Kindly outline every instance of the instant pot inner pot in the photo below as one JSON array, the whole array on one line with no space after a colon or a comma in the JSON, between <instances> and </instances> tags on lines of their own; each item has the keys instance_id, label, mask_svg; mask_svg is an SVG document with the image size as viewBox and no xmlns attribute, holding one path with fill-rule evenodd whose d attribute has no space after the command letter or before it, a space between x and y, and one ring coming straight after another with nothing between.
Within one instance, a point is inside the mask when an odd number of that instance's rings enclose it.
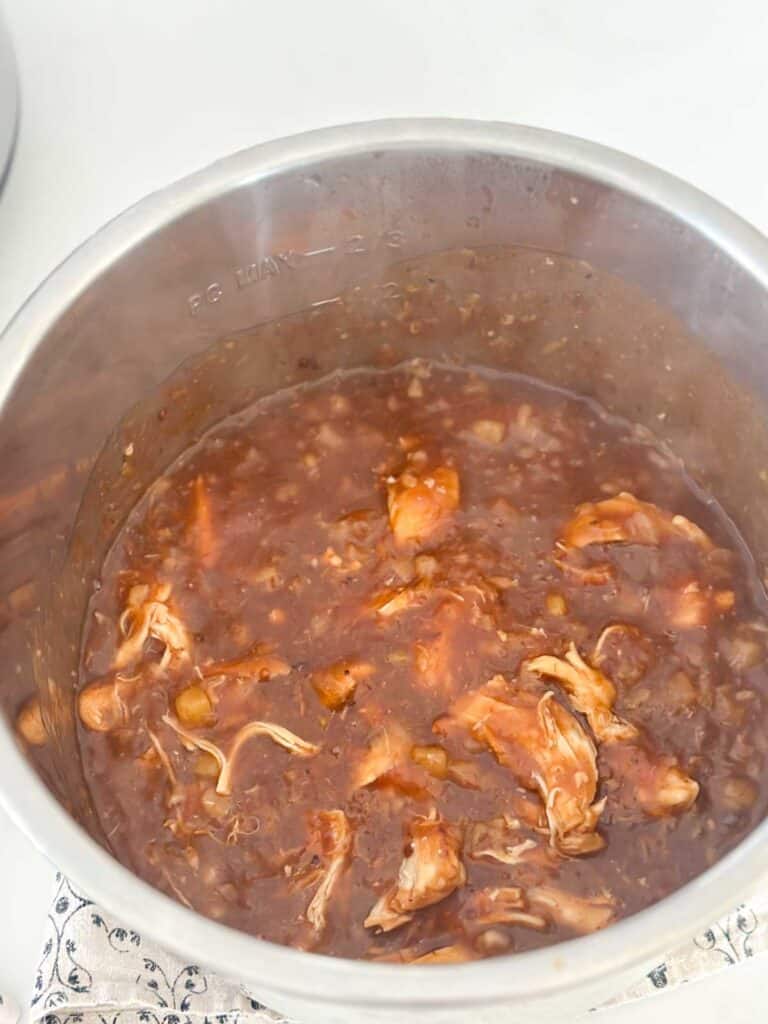
<instances>
[{"instance_id":1,"label":"instant pot inner pot","mask_svg":"<svg viewBox=\"0 0 768 1024\"><path fill-rule=\"evenodd\" d=\"M103 842L80 767L74 723L74 694L84 613L104 555L124 519L149 483L212 424L262 395L348 367L392 364L415 356L526 373L595 398L609 410L645 425L683 457L693 477L716 496L743 532L762 570L768 549L768 512L763 498L768 467L763 344L768 312L759 284L692 227L632 196L579 176L507 157L395 148L273 174L210 199L138 241L97 274L52 326L26 364L0 421L0 494L8 495L2 562L9 591L25 595L9 613L1 640L17 665L18 689L6 688L6 710L12 713L30 679L24 638L33 634L34 674L54 737L40 768L67 808Z\"/></svg>"}]
</instances>

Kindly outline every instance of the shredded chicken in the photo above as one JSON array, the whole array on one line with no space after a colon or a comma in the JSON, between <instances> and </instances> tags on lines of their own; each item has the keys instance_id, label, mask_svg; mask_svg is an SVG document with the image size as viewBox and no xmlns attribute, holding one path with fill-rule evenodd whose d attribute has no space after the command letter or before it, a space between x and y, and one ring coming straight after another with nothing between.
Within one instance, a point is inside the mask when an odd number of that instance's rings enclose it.
<instances>
[{"instance_id":1,"label":"shredded chicken","mask_svg":"<svg viewBox=\"0 0 768 1024\"><path fill-rule=\"evenodd\" d=\"M283 659L264 649L264 645L258 645L249 653L242 657L223 661L214 662L201 666L200 670L203 678L224 677L234 677L264 681L288 675L292 667Z\"/></svg>"},{"instance_id":2,"label":"shredded chicken","mask_svg":"<svg viewBox=\"0 0 768 1024\"><path fill-rule=\"evenodd\" d=\"M384 591L373 598L372 607L379 616L386 619L391 618L404 612L422 606L431 599L442 596L451 601L464 602L465 598L458 590L453 590L441 585L435 585L432 580L425 578L398 589Z\"/></svg>"},{"instance_id":3,"label":"shredded chicken","mask_svg":"<svg viewBox=\"0 0 768 1024\"><path fill-rule=\"evenodd\" d=\"M555 925L566 928L578 934L584 934L598 930L609 924L615 916L617 905L613 897L607 893L591 897L580 897L552 886L536 886L527 890L526 894L530 907Z\"/></svg>"},{"instance_id":4,"label":"shredded chicken","mask_svg":"<svg viewBox=\"0 0 768 1024\"><path fill-rule=\"evenodd\" d=\"M359 683L370 677L374 671L373 664L361 661L345 660L313 673L311 680L314 689L323 705L330 710L339 711L353 699L355 691Z\"/></svg>"},{"instance_id":5,"label":"shredded chicken","mask_svg":"<svg viewBox=\"0 0 768 1024\"><path fill-rule=\"evenodd\" d=\"M388 510L390 525L397 543L422 542L428 539L441 527L449 521L453 512L458 508L460 497L459 476L453 468L439 467L434 470L418 473L412 468L407 469L397 477L388 479Z\"/></svg>"},{"instance_id":6,"label":"shredded chicken","mask_svg":"<svg viewBox=\"0 0 768 1024\"><path fill-rule=\"evenodd\" d=\"M114 657L112 668L119 670L141 659L146 641L151 637L162 643L165 649L160 662L162 667L167 667L174 661L186 661L191 657L191 638L181 619L170 610L171 584L137 584L129 590L126 606L119 618L119 627L123 638Z\"/></svg>"},{"instance_id":7,"label":"shredded chicken","mask_svg":"<svg viewBox=\"0 0 768 1024\"><path fill-rule=\"evenodd\" d=\"M650 546L657 546L671 538L687 540L706 552L712 549L712 542L703 530L684 516L671 514L650 503L641 501L628 492L621 492L617 496L594 503L586 503L577 507L575 516L565 525L560 538L564 547L579 549L595 544L628 543Z\"/></svg>"},{"instance_id":8,"label":"shredded chicken","mask_svg":"<svg viewBox=\"0 0 768 1024\"><path fill-rule=\"evenodd\" d=\"M482 929L499 924L512 926L516 925L537 930L544 930L547 926L547 920L539 914L530 912L527 898L522 888L514 886L476 890L464 902L461 909L461 916L466 926L475 929Z\"/></svg>"},{"instance_id":9,"label":"shredded chicken","mask_svg":"<svg viewBox=\"0 0 768 1024\"><path fill-rule=\"evenodd\" d=\"M105 562L76 661L82 685L73 688L95 802L113 812L108 836L124 859L202 915L300 949L415 965L446 965L537 949L602 927L642 908L716 858L760 817L768 631L757 579L735 533L714 505L707 515L678 465L638 429L610 422L581 401L457 366L418 363L294 389L216 429L158 480L127 520ZM407 338L441 350L432 309L445 297L421 277L398 274L382 298ZM467 328L493 347L531 326L540 310L523 295L494 311L466 289L458 298ZM57 679L17 716L19 741L56 744ZM0 624L19 621L37 601L22 565L0 607ZM299 360L298 377L315 376L310 358Z\"/></svg>"},{"instance_id":10,"label":"shredded chicken","mask_svg":"<svg viewBox=\"0 0 768 1024\"><path fill-rule=\"evenodd\" d=\"M187 896L179 886L174 881L167 868L161 866L160 871L167 885L181 904L192 910L195 909Z\"/></svg>"},{"instance_id":11,"label":"shredded chicken","mask_svg":"<svg viewBox=\"0 0 768 1024\"><path fill-rule=\"evenodd\" d=\"M541 846L526 828L520 820L509 815L504 815L487 821L475 822L466 828L464 849L472 860L491 860L510 866L515 866L525 863L537 863L543 866L551 866L556 857L551 851Z\"/></svg>"},{"instance_id":12,"label":"shredded chicken","mask_svg":"<svg viewBox=\"0 0 768 1024\"><path fill-rule=\"evenodd\" d=\"M321 880L307 908L306 915L316 938L320 938L326 927L328 905L351 853L353 833L344 811L338 810L322 811L313 815L310 825L315 834L315 844L319 847L320 855L327 863Z\"/></svg>"},{"instance_id":13,"label":"shredded chicken","mask_svg":"<svg viewBox=\"0 0 768 1024\"><path fill-rule=\"evenodd\" d=\"M414 584L393 590L385 591L377 595L373 600L372 605L377 614L383 618L389 618L424 604L432 595L434 591L431 584L420 581Z\"/></svg>"},{"instance_id":14,"label":"shredded chicken","mask_svg":"<svg viewBox=\"0 0 768 1024\"><path fill-rule=\"evenodd\" d=\"M217 787L217 792L228 794L231 790L231 776L235 759L245 742L256 736L266 736L274 742L296 756L307 758L315 756L321 750L318 745L304 740L284 727L273 723L258 721L253 721L241 727L236 734L230 748L228 761L221 773Z\"/></svg>"},{"instance_id":15,"label":"shredded chicken","mask_svg":"<svg viewBox=\"0 0 768 1024\"><path fill-rule=\"evenodd\" d=\"M638 731L634 726L618 717L612 710L617 695L614 685L603 673L587 664L581 657L574 644L570 645L563 659L547 655L534 658L526 663L526 667L538 675L556 679L564 688L576 710L585 715L594 734L598 741L615 741L632 739L638 736Z\"/></svg>"},{"instance_id":16,"label":"shredded chicken","mask_svg":"<svg viewBox=\"0 0 768 1024\"><path fill-rule=\"evenodd\" d=\"M572 643L564 659L544 656L528 661L527 668L539 674L557 679L569 695L576 709L585 715L598 741L602 743L601 753L611 764L615 773L626 783L628 801L633 800L650 815L657 816L687 810L697 798L699 785L680 769L674 758L650 754L643 744L640 730L616 715L612 710L616 695L615 687L603 673L589 666ZM614 748L621 743L621 749Z\"/></svg>"},{"instance_id":17,"label":"shredded chicken","mask_svg":"<svg viewBox=\"0 0 768 1024\"><path fill-rule=\"evenodd\" d=\"M218 765L219 771L219 776L216 789L220 793L227 796L229 791L224 791L219 788L221 776L228 762L227 755L214 743L190 732L169 716L164 714L162 721L178 734L188 748L196 748L214 757Z\"/></svg>"},{"instance_id":18,"label":"shredded chicken","mask_svg":"<svg viewBox=\"0 0 768 1024\"><path fill-rule=\"evenodd\" d=\"M491 750L499 762L511 770L523 786L539 792L544 803L552 842L563 853L574 855L595 851L603 846L603 840L595 831L605 801L594 802L597 785L596 751L592 742L573 715L557 702L551 692L539 696L509 685L503 677L496 676L482 688L459 699L452 707L448 718L438 719L434 727L437 732L445 732L458 725Z\"/></svg>"},{"instance_id":19,"label":"shredded chicken","mask_svg":"<svg viewBox=\"0 0 768 1024\"><path fill-rule=\"evenodd\" d=\"M142 759L145 764L148 760L147 754L153 752L166 774L171 788L171 800L179 803L176 799L178 791L178 779L169 757L165 749L158 738L152 730L147 730L151 745L151 750L144 755Z\"/></svg>"},{"instance_id":20,"label":"shredded chicken","mask_svg":"<svg viewBox=\"0 0 768 1024\"><path fill-rule=\"evenodd\" d=\"M466 881L466 873L460 857L461 835L457 828L433 816L428 818L417 818L411 824L409 850L402 862L395 883L376 903L365 920L364 925L369 928L377 927L386 932L408 922L416 911L445 899Z\"/></svg>"},{"instance_id":21,"label":"shredded chicken","mask_svg":"<svg viewBox=\"0 0 768 1024\"><path fill-rule=\"evenodd\" d=\"M215 792L221 795L230 795L232 791L232 775L235 760L244 743L255 736L267 736L274 742L296 756L307 758L315 756L321 750L318 745L305 741L284 727L271 723L259 721L253 721L241 727L233 738L227 755L216 744L195 735L182 727L169 716L165 714L161 719L171 728L188 744L213 755L218 763L220 769Z\"/></svg>"}]
</instances>

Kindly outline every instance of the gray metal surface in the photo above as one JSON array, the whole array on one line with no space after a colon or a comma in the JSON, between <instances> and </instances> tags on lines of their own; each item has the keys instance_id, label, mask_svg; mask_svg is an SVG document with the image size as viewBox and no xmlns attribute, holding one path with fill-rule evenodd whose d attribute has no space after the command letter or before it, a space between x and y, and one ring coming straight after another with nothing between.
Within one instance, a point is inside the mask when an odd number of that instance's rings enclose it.
<instances>
[{"instance_id":1,"label":"gray metal surface","mask_svg":"<svg viewBox=\"0 0 768 1024\"><path fill-rule=\"evenodd\" d=\"M140 202L85 243L34 294L0 338L0 484L4 490L44 476L53 466L91 459L134 404L152 395L185 359L199 359L220 338L307 308L322 310L364 278L386 297L392 266L458 247L507 246L543 249L592 266L645 292L680 320L660 321L656 305L621 299L626 325L597 294L591 320L595 338L615 328L624 348L605 346L604 363L541 363L541 375L589 390L617 412L651 423L663 408L662 434L683 452L745 531L761 564L768 549L768 523L756 480L768 450L763 409L768 403L765 340L768 335L768 242L753 229L697 190L641 162L580 140L528 128L458 121L406 120L347 126L281 140L234 155ZM710 871L663 902L598 934L518 956L456 966L418 968L331 959L267 944L203 918L142 883L104 850L78 782L69 678L86 596L74 587L47 621L38 668L50 718L61 722L58 781L79 824L38 779L5 723L0 723L0 798L13 818L60 868L117 917L185 956L247 983L262 1001L306 1021L473 1020L535 1020L585 1009L617 989L640 968L724 910L763 872L768 852L768 826L764 825ZM81 497L86 496L68 563L85 567L113 533L132 496L120 482L118 448L108 448L98 465L97 485L113 489L114 515L103 514L84 478L61 505L47 541L51 560L37 575L56 578ZM161 429L145 410L130 417L148 476L226 407L212 362L190 419ZM243 348L249 379L268 389L291 380L283 352L298 352L266 329ZM362 356L341 345L336 364L351 365Z\"/></svg>"}]
</instances>

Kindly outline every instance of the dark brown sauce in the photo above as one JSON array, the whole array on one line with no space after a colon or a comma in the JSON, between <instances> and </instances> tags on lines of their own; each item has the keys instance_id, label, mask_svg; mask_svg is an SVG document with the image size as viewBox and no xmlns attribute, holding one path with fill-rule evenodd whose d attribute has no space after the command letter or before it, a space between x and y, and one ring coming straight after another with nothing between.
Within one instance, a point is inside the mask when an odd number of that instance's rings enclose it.
<instances>
[{"instance_id":1,"label":"dark brown sauce","mask_svg":"<svg viewBox=\"0 0 768 1024\"><path fill-rule=\"evenodd\" d=\"M270 397L219 425L172 466L134 510L107 559L91 608L82 666L82 683L105 681L120 705L109 730L80 729L86 775L112 849L131 869L201 912L267 939L343 956L417 956L449 945L462 959L546 945L592 926L548 910L530 894L552 887L608 908L597 924L643 909L707 868L743 837L766 812L766 624L760 580L739 535L717 504L694 486L678 460L644 430L605 414L590 401L522 377L420 363L385 371L352 371ZM462 698L500 674L509 690L539 699L548 691L596 751L597 800L606 799L592 834L603 838L604 848L567 857L548 827L541 792L472 729L440 726ZM617 687L615 713L638 730L649 765L674 765L700 787L692 806L650 811L637 800L638 767L626 765L627 745L604 743L561 685L532 672L525 663L544 654L562 658L570 644ZM363 923L375 903L390 890L422 819L444 823L466 877L443 897L409 912L410 919L385 933ZM564 552L563 533L581 503L602 501L624 492L698 525L712 541L699 544L673 526L656 542L597 543ZM456 471L461 497L426 536L397 543L386 494L405 471L419 479L441 466ZM164 585L161 603L183 627L185 650L178 657L152 632L135 657L116 667L116 653L137 628L137 611L124 615L131 589L146 601ZM276 723L318 750L311 756L297 755L263 734L246 739L233 762L230 794L215 793L218 766L188 738L210 740L225 751L249 721ZM305 916L331 861L328 829L313 815L336 809L345 813L353 837L327 904L327 922L315 929ZM405 733L410 747L430 747L372 784L355 787L356 772L377 736ZM485 923L477 901L498 890L520 889L519 904L540 923ZM506 816L519 822L497 849L529 842L516 864L484 856L477 826ZM333 711L317 695L328 666L356 684L348 703ZM211 713L180 736L177 696L193 686ZM248 656L254 673L210 667ZM417 593L411 604L387 615L387 601ZM694 587L693 612L679 611Z\"/></svg>"}]
</instances>

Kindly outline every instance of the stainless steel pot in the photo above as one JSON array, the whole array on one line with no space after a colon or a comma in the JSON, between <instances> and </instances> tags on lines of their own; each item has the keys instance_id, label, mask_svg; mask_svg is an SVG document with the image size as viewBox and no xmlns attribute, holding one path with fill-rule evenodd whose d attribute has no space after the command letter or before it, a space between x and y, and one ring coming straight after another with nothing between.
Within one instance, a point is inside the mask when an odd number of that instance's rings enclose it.
<instances>
[{"instance_id":1,"label":"stainless steel pot","mask_svg":"<svg viewBox=\"0 0 768 1024\"><path fill-rule=\"evenodd\" d=\"M9 35L0 10L0 189L1 189L10 164L16 138L18 119L18 88L15 59Z\"/></svg>"},{"instance_id":2,"label":"stainless steel pot","mask_svg":"<svg viewBox=\"0 0 768 1024\"><path fill-rule=\"evenodd\" d=\"M30 526L46 559L35 563L35 577L56 580L37 665L50 723L71 723L71 677L87 587L79 585L143 484L187 440L228 409L227 387L247 378L241 398L296 379L297 368L359 362L368 352L348 339L313 363L311 317L297 331L269 326L221 343L226 335L309 308L321 318L363 279L377 315L399 291L396 265L442 266L436 251L497 245L545 250L579 262L587 277L607 274L581 324L589 336L553 359L545 355L545 334L528 334L523 347L508 346L506 362L593 393L608 406L653 425L685 454L695 474L716 492L745 532L761 565L768 550L768 519L758 471L768 464L767 416L768 244L756 231L700 192L645 164L587 142L529 128L457 121L401 120L322 130L238 153L146 199L102 229L49 277L18 314L0 341L0 492L45 480L55 509ZM59 802L40 780L4 723L0 729L0 797L8 812L57 866L118 918L185 956L242 981L265 1003L304 1021L355 1021L529 1020L583 1010L617 991L667 949L725 910L765 870L768 824L762 825L711 870L657 905L598 934L539 951L466 965L417 968L330 959L260 942L195 914L140 881L102 849L78 786L77 749L71 734L57 740ZM182 361L192 358L195 394L163 383ZM146 455L140 473L125 475L122 440L131 438ZM498 348L475 336L473 358L499 363ZM88 486L86 469L114 428L119 427ZM552 287L571 287L566 270L535 293L544 305ZM453 289L468 289L475 263L466 259ZM59 576L64 541L77 518L74 540ZM347 338L332 318L325 331ZM624 344L610 344L619 324ZM641 289L670 314L637 295Z\"/></svg>"}]
</instances>

